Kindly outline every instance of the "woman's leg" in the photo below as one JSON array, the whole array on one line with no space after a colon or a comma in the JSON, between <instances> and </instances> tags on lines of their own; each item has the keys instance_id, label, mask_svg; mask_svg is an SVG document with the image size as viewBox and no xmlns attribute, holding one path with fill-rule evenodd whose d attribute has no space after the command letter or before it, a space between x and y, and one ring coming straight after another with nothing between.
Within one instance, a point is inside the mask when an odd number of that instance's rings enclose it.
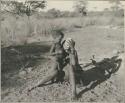
<instances>
[{"instance_id":1,"label":"woman's leg","mask_svg":"<svg viewBox=\"0 0 125 103\"><path fill-rule=\"evenodd\" d=\"M71 87L72 91L73 98L76 98L76 88L75 77L74 70L74 66L70 66L69 70L70 82Z\"/></svg>"}]
</instances>

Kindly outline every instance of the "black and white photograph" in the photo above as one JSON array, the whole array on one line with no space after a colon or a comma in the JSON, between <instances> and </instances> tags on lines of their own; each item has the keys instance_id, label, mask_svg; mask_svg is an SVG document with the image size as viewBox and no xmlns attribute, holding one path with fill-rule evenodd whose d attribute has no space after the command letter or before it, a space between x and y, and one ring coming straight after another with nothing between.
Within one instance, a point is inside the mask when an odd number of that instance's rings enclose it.
<instances>
[{"instance_id":1,"label":"black and white photograph","mask_svg":"<svg viewBox=\"0 0 125 103\"><path fill-rule=\"evenodd\" d=\"M1 103L11 103L20 102L25 103L30 102L34 103L39 102L62 102L105 103L125 103L125 43L124 39L125 35L124 31L125 29L124 22L125 24L125 0L1 0L0 13L0 23L1 45Z\"/></svg>"}]
</instances>

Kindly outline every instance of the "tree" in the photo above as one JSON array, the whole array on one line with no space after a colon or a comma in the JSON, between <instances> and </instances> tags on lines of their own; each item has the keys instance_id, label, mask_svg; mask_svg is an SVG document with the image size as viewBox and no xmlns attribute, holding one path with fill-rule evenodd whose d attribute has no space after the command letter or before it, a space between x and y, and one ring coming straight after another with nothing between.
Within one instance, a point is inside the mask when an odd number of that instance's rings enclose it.
<instances>
[{"instance_id":1,"label":"tree","mask_svg":"<svg viewBox=\"0 0 125 103\"><path fill-rule=\"evenodd\" d=\"M10 13L14 15L16 16L14 17L25 15L27 15L28 19L26 23L28 28L27 30L27 34L28 36L31 35L33 30L32 31L31 25L32 25L30 21L30 17L33 13L38 12L39 9L42 9L46 7L46 1L45 0L37 1L33 0L35 1L27 0L24 2L11 0L7 1L8 0L2 0L1 2L2 6L1 4L2 11L5 11Z\"/></svg>"},{"instance_id":2,"label":"tree","mask_svg":"<svg viewBox=\"0 0 125 103\"><path fill-rule=\"evenodd\" d=\"M25 2L26 8L26 12L25 12L28 17L30 16L32 12L36 12L40 9L42 9L46 7L46 2L44 0L40 1L34 1L36 0L32 1L27 1Z\"/></svg>"},{"instance_id":3,"label":"tree","mask_svg":"<svg viewBox=\"0 0 125 103\"><path fill-rule=\"evenodd\" d=\"M86 16L87 14L87 6L88 2L85 0L81 0L74 2L75 4L74 5L75 9L77 12L82 14L82 16Z\"/></svg>"},{"instance_id":4,"label":"tree","mask_svg":"<svg viewBox=\"0 0 125 103\"><path fill-rule=\"evenodd\" d=\"M112 4L111 9L113 11L119 11L117 10L121 9L121 5L120 0L110 0L109 2Z\"/></svg>"},{"instance_id":5,"label":"tree","mask_svg":"<svg viewBox=\"0 0 125 103\"><path fill-rule=\"evenodd\" d=\"M21 15L22 12L23 14L25 7L22 2L13 1L9 1L3 0L5 1L1 1L1 5L2 11L6 11L13 14L20 15Z\"/></svg>"},{"instance_id":6,"label":"tree","mask_svg":"<svg viewBox=\"0 0 125 103\"><path fill-rule=\"evenodd\" d=\"M48 9L48 14L55 18L62 16L61 15L61 14L60 10L58 10L54 8L53 8L49 10Z\"/></svg>"},{"instance_id":7,"label":"tree","mask_svg":"<svg viewBox=\"0 0 125 103\"><path fill-rule=\"evenodd\" d=\"M4 0L5 1L1 1L2 10L5 11L9 12L16 15L20 15L20 16L24 14L26 14L28 17L32 15L31 14L37 11L39 10L37 9L42 9L46 7L46 2L44 0L40 1L27 1L23 2L15 1L10 1L12 0L8 1Z\"/></svg>"},{"instance_id":8,"label":"tree","mask_svg":"<svg viewBox=\"0 0 125 103\"><path fill-rule=\"evenodd\" d=\"M110 1L109 1L112 5L110 9L111 9L111 12L112 10L115 16L120 16L124 17L124 11L123 6L120 1L121 0L112 0Z\"/></svg>"}]
</instances>

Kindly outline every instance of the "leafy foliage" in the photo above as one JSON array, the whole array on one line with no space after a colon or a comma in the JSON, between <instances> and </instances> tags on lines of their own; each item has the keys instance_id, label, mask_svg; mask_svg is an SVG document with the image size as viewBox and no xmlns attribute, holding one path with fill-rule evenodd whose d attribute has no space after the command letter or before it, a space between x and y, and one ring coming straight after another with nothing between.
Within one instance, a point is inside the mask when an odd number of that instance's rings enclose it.
<instances>
[{"instance_id":1,"label":"leafy foliage","mask_svg":"<svg viewBox=\"0 0 125 103\"><path fill-rule=\"evenodd\" d=\"M25 15L29 16L33 13L31 12L36 12L39 10L37 9L42 9L46 7L46 1L42 0L43 1L27 1L23 2L13 1L1 1L1 4L3 5L1 5L3 9L1 10L5 11L18 15L27 14Z\"/></svg>"},{"instance_id":2,"label":"leafy foliage","mask_svg":"<svg viewBox=\"0 0 125 103\"><path fill-rule=\"evenodd\" d=\"M78 0L80 1L76 1L74 6L77 12L82 14L82 16L86 16L87 14L87 6L88 2L85 0Z\"/></svg>"},{"instance_id":3,"label":"leafy foliage","mask_svg":"<svg viewBox=\"0 0 125 103\"><path fill-rule=\"evenodd\" d=\"M61 13L61 11L54 8L53 8L49 10L48 11L48 15L49 13L52 17L56 17L54 18L60 17Z\"/></svg>"},{"instance_id":4,"label":"leafy foliage","mask_svg":"<svg viewBox=\"0 0 125 103\"><path fill-rule=\"evenodd\" d=\"M112 4L111 9L113 11L117 11L121 9L122 9L122 4L121 6L120 0L110 0L109 2Z\"/></svg>"}]
</instances>

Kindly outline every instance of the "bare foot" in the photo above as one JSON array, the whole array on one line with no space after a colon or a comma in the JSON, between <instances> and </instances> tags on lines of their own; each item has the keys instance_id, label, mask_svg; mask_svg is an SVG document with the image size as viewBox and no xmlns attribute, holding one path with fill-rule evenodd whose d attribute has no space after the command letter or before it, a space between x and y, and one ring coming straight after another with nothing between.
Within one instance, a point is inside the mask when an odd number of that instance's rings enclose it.
<instances>
[{"instance_id":1,"label":"bare foot","mask_svg":"<svg viewBox=\"0 0 125 103\"><path fill-rule=\"evenodd\" d=\"M77 94L75 94L72 96L72 100L78 100Z\"/></svg>"},{"instance_id":2,"label":"bare foot","mask_svg":"<svg viewBox=\"0 0 125 103\"><path fill-rule=\"evenodd\" d=\"M37 87L30 87L32 88L28 88L27 93L28 96L29 94L32 90L36 88Z\"/></svg>"}]
</instances>

